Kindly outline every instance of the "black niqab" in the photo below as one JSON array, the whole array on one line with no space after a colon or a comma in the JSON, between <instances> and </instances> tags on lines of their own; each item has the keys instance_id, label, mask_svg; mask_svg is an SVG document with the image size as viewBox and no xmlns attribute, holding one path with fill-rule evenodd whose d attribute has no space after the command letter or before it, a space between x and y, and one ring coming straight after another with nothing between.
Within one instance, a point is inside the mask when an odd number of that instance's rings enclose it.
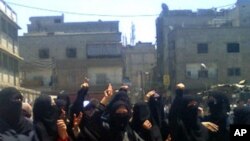
<instances>
[{"instance_id":1,"label":"black niqab","mask_svg":"<svg viewBox=\"0 0 250 141\"><path fill-rule=\"evenodd\" d=\"M152 131L154 131L153 128L149 129L145 129L143 126L143 123L147 120L148 120L153 124L151 120L150 119L150 110L147 103L143 102L138 102L140 103L136 103L133 108L133 118L131 124L132 129L142 138L146 141L154 141L154 135ZM158 130L157 130L158 132L160 131Z\"/></svg>"},{"instance_id":2,"label":"black niqab","mask_svg":"<svg viewBox=\"0 0 250 141\"><path fill-rule=\"evenodd\" d=\"M34 124L37 134L38 134L38 138L42 140L46 140L47 136L51 137L52 139L56 139L57 137L57 125L56 123L59 117L60 113L60 109L58 109L56 105L52 105L51 97L47 95L40 95L35 101L33 108Z\"/></svg>"},{"instance_id":3,"label":"black niqab","mask_svg":"<svg viewBox=\"0 0 250 141\"><path fill-rule=\"evenodd\" d=\"M175 141L207 141L208 139L208 131L201 123L198 118L198 107L196 104L192 104L190 103L195 103L197 101L195 97L190 95L181 96L183 95L181 92L181 94L177 96L173 103L171 108L173 108L170 112L170 126L172 135L172 139ZM174 108L177 111L173 111Z\"/></svg>"},{"instance_id":4,"label":"black niqab","mask_svg":"<svg viewBox=\"0 0 250 141\"><path fill-rule=\"evenodd\" d=\"M22 96L20 92L16 89L12 87L7 87L9 88L4 88L4 89L0 91L0 119L1 119L9 125L9 128L16 130L19 128L18 125L20 121L21 117L22 105Z\"/></svg>"}]
</instances>

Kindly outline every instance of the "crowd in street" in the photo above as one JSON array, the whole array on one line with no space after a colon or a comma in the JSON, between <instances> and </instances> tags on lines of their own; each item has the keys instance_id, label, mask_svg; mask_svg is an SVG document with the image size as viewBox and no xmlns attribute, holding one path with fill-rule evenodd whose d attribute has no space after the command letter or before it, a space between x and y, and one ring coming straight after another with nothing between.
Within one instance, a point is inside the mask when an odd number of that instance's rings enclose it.
<instances>
[{"instance_id":1,"label":"crowd in street","mask_svg":"<svg viewBox=\"0 0 250 141\"><path fill-rule=\"evenodd\" d=\"M204 115L200 99L199 100L195 94L185 94L185 85L181 83L176 85L175 96L170 105L169 110L166 110L166 104L164 99L161 94L154 90L149 91L145 96L144 100L136 103L132 105L128 95L128 87L123 85L116 92L110 83L104 93L103 97L100 101L96 99L91 99L86 104L86 98L88 94L89 85L88 82L84 82L78 91L75 101L72 104L68 95L64 93L58 95L56 99L51 98L51 96L44 94L40 95L34 102L32 106L27 103L23 103L23 98L20 92L15 88L11 87L5 88L0 91L0 141L229 141L229 134L230 124L250 124L250 107L246 106L239 106L233 110L233 119L229 114L231 110L229 100L225 94L220 92L214 92L210 94L206 102L210 113Z\"/></svg>"}]
</instances>

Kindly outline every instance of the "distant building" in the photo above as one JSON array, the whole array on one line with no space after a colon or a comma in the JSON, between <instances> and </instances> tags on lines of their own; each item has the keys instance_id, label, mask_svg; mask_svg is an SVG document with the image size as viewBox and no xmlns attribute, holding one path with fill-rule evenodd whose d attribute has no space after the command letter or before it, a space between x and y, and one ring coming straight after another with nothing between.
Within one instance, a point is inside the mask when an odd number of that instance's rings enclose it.
<instances>
[{"instance_id":1,"label":"distant building","mask_svg":"<svg viewBox=\"0 0 250 141\"><path fill-rule=\"evenodd\" d=\"M24 86L40 90L44 93L57 94L61 91L72 94L75 94L86 76L90 79L90 96L100 98L103 94L104 89L107 87L108 83L112 83L115 88L118 88L122 83L123 71L123 65L121 52L122 46L120 42L121 40L121 34L119 31L119 21L107 21L85 22L64 22L64 15L60 16L30 17L31 24L28 25L28 32L22 36L19 37L20 47L20 55L24 58L24 62L21 67L25 78L22 84Z\"/></svg>"},{"instance_id":2,"label":"distant building","mask_svg":"<svg viewBox=\"0 0 250 141\"><path fill-rule=\"evenodd\" d=\"M19 27L17 24L17 16L16 14L4 1L0 0L0 89L11 86L16 88L20 90L23 94L25 99L28 101L32 101L39 93L39 92L23 88L20 87L20 78L19 65L22 60L22 59L19 54L18 35L18 31Z\"/></svg>"},{"instance_id":3,"label":"distant building","mask_svg":"<svg viewBox=\"0 0 250 141\"><path fill-rule=\"evenodd\" d=\"M250 60L250 47L249 49L250 41L250 0L238 0L234 7L227 9L221 9L219 12L215 9L199 9L195 12L188 10L168 10L167 5L163 5L163 9L162 12L156 21L157 37L157 68L160 74L159 78L163 83L164 77L169 79L165 86L167 88L174 89L176 83L182 82L186 84L187 88L191 91L195 91L208 89L209 86L220 83L236 83L243 79L250 80L250 76L248 73L250 70L250 66L248 60Z\"/></svg>"},{"instance_id":4,"label":"distant building","mask_svg":"<svg viewBox=\"0 0 250 141\"><path fill-rule=\"evenodd\" d=\"M142 98L145 93L151 88L153 81L153 69L156 65L156 51L155 46L151 43L139 42L134 45L136 46L128 46L124 48L123 47L124 54L123 52L125 65L124 68L124 73L125 78L124 81L131 85L131 94L132 102L134 102Z\"/></svg>"}]
</instances>

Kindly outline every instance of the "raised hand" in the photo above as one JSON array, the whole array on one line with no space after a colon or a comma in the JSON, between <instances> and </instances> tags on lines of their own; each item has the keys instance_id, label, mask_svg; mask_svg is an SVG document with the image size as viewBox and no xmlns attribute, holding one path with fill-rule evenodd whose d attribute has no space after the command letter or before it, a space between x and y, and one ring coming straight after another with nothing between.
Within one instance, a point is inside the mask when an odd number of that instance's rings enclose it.
<instances>
[{"instance_id":1,"label":"raised hand","mask_svg":"<svg viewBox=\"0 0 250 141\"><path fill-rule=\"evenodd\" d=\"M219 129L218 125L215 124L211 122L202 122L203 127L204 126L209 130L213 132L217 132Z\"/></svg>"},{"instance_id":2,"label":"raised hand","mask_svg":"<svg viewBox=\"0 0 250 141\"><path fill-rule=\"evenodd\" d=\"M77 117L75 113L74 115L73 122L73 128L79 127L79 125L83 116L83 114L81 111Z\"/></svg>"},{"instance_id":3,"label":"raised hand","mask_svg":"<svg viewBox=\"0 0 250 141\"><path fill-rule=\"evenodd\" d=\"M113 95L113 88L111 84L112 83L109 83L108 88L104 91L104 95L105 97L109 97Z\"/></svg>"},{"instance_id":4,"label":"raised hand","mask_svg":"<svg viewBox=\"0 0 250 141\"><path fill-rule=\"evenodd\" d=\"M60 138L60 139L65 140L68 138L67 127L64 121L65 120L60 119L58 120L57 121L58 134Z\"/></svg>"},{"instance_id":5,"label":"raised hand","mask_svg":"<svg viewBox=\"0 0 250 141\"><path fill-rule=\"evenodd\" d=\"M109 101L113 94L113 89L111 83L109 83L108 87L104 92L104 96L100 102L101 103L104 105L107 105Z\"/></svg>"},{"instance_id":6,"label":"raised hand","mask_svg":"<svg viewBox=\"0 0 250 141\"><path fill-rule=\"evenodd\" d=\"M86 76L85 78L82 84L81 83L81 88L85 87L86 88L90 87L89 86L89 80Z\"/></svg>"},{"instance_id":7,"label":"raised hand","mask_svg":"<svg viewBox=\"0 0 250 141\"><path fill-rule=\"evenodd\" d=\"M73 122L73 128L72 129L75 137L77 137L79 135L80 131L80 130L79 126L83 116L83 114L81 111L77 117L75 113L74 115Z\"/></svg>"},{"instance_id":8,"label":"raised hand","mask_svg":"<svg viewBox=\"0 0 250 141\"><path fill-rule=\"evenodd\" d=\"M156 91L154 90L149 91L146 95L145 94L144 101L147 102L150 98L150 97L155 95Z\"/></svg>"}]
</instances>

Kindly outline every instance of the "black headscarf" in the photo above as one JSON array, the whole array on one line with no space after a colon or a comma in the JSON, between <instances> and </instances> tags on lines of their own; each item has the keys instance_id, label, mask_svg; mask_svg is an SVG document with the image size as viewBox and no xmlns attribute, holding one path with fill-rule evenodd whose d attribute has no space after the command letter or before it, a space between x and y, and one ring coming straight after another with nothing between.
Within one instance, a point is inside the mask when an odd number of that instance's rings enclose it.
<instances>
[{"instance_id":1,"label":"black headscarf","mask_svg":"<svg viewBox=\"0 0 250 141\"><path fill-rule=\"evenodd\" d=\"M217 126L218 124L219 130L216 132L210 132L209 139L215 141L221 141L221 140L225 141L229 141L229 127L227 111L228 113L230 110L230 105L229 100L225 93L221 92L214 92L210 94L208 98L208 105L210 113L210 115L204 118L205 120L216 124Z\"/></svg>"},{"instance_id":2,"label":"black headscarf","mask_svg":"<svg viewBox=\"0 0 250 141\"><path fill-rule=\"evenodd\" d=\"M199 120L198 115L198 108L197 101L196 97L189 95L184 95L183 97L183 93L180 89L177 94L173 104L172 105L170 112L170 127L173 141L207 141L208 139L208 130L203 126Z\"/></svg>"},{"instance_id":3,"label":"black headscarf","mask_svg":"<svg viewBox=\"0 0 250 141\"><path fill-rule=\"evenodd\" d=\"M123 91L118 91L118 92L114 94L114 95L111 99L108 105L107 106L107 110L110 110L112 105L116 102L118 101L122 101L126 103L129 107L131 110L131 105L130 100L128 96L127 92Z\"/></svg>"},{"instance_id":4,"label":"black headscarf","mask_svg":"<svg viewBox=\"0 0 250 141\"><path fill-rule=\"evenodd\" d=\"M217 118L224 118L226 116L227 112L231 111L230 110L230 105L228 97L223 93L219 92L213 92L213 93L209 95L208 103L207 103L212 117Z\"/></svg>"},{"instance_id":5,"label":"black headscarf","mask_svg":"<svg viewBox=\"0 0 250 141\"><path fill-rule=\"evenodd\" d=\"M148 102L151 114L151 117L154 122L154 124L156 124L160 128L165 117L164 116L164 108L162 98L159 94L158 96L154 96L150 97L150 98Z\"/></svg>"},{"instance_id":6,"label":"black headscarf","mask_svg":"<svg viewBox=\"0 0 250 141\"><path fill-rule=\"evenodd\" d=\"M234 111L234 124L246 124L250 125L250 107L238 107L240 108L235 108Z\"/></svg>"},{"instance_id":7,"label":"black headscarf","mask_svg":"<svg viewBox=\"0 0 250 141\"><path fill-rule=\"evenodd\" d=\"M6 123L3 125L1 124L0 131L5 131L9 129L13 129L14 130L18 133L23 134L27 134L31 131L32 127L32 124L30 123L21 116L22 106L22 100L23 98L20 92L15 88L11 87L7 87L0 91L0 118L2 122L1 123Z\"/></svg>"},{"instance_id":8,"label":"black headscarf","mask_svg":"<svg viewBox=\"0 0 250 141\"><path fill-rule=\"evenodd\" d=\"M129 122L129 120L131 116L131 112L130 105L129 105L126 103L120 100L121 101L117 101L113 103L110 109L109 118L110 129L113 130L120 131L124 131L126 128ZM121 107L124 106L128 111L128 113L116 113L116 110L120 108Z\"/></svg>"},{"instance_id":9,"label":"black headscarf","mask_svg":"<svg viewBox=\"0 0 250 141\"><path fill-rule=\"evenodd\" d=\"M61 102L59 103L63 104L65 112L66 112L66 115L68 115L70 103L70 98L68 94L64 93L61 93L63 94L59 94L57 97L57 100L64 101L63 103Z\"/></svg>"},{"instance_id":10,"label":"black headscarf","mask_svg":"<svg viewBox=\"0 0 250 141\"><path fill-rule=\"evenodd\" d=\"M146 141L154 141L152 135L151 137L151 132L152 128L150 129L146 129L143 127L143 123L147 120L148 120L153 124L151 120L150 119L150 110L147 104L148 103L142 102L138 102L140 103L136 103L133 108L133 118L131 124L132 129L135 130L136 133L142 138Z\"/></svg>"},{"instance_id":11,"label":"black headscarf","mask_svg":"<svg viewBox=\"0 0 250 141\"><path fill-rule=\"evenodd\" d=\"M141 128L140 126L142 126L142 125L145 121L150 119L150 110L146 102L139 102L135 104L133 108L133 119L132 121L134 129Z\"/></svg>"},{"instance_id":12,"label":"black headscarf","mask_svg":"<svg viewBox=\"0 0 250 141\"><path fill-rule=\"evenodd\" d=\"M0 118L1 118L7 122L11 127L15 127L18 123L20 119L21 115L22 100L22 96L20 92L16 89L11 87L7 88L6 88L2 90L1 89L0 96Z\"/></svg>"},{"instance_id":13,"label":"black headscarf","mask_svg":"<svg viewBox=\"0 0 250 141\"><path fill-rule=\"evenodd\" d=\"M38 135L38 138L43 141L43 140L52 139L52 140L57 138L57 123L56 123L58 119L60 114L60 110L56 105L52 105L52 100L50 96L46 95L40 95L35 101L33 108L33 112L34 120L33 120L36 131Z\"/></svg>"},{"instance_id":14,"label":"black headscarf","mask_svg":"<svg viewBox=\"0 0 250 141\"><path fill-rule=\"evenodd\" d=\"M105 128L103 133L101 135L101 139L99 140L110 140L119 141L123 139L124 138L124 134L126 131L128 127L129 120L131 116L131 106L127 93L123 91L120 91L116 93L107 106L102 116L103 123L108 123L109 127L110 128L103 127ZM119 107L124 107L126 108L128 112L126 113L116 113L117 109L121 108Z\"/></svg>"}]
</instances>

